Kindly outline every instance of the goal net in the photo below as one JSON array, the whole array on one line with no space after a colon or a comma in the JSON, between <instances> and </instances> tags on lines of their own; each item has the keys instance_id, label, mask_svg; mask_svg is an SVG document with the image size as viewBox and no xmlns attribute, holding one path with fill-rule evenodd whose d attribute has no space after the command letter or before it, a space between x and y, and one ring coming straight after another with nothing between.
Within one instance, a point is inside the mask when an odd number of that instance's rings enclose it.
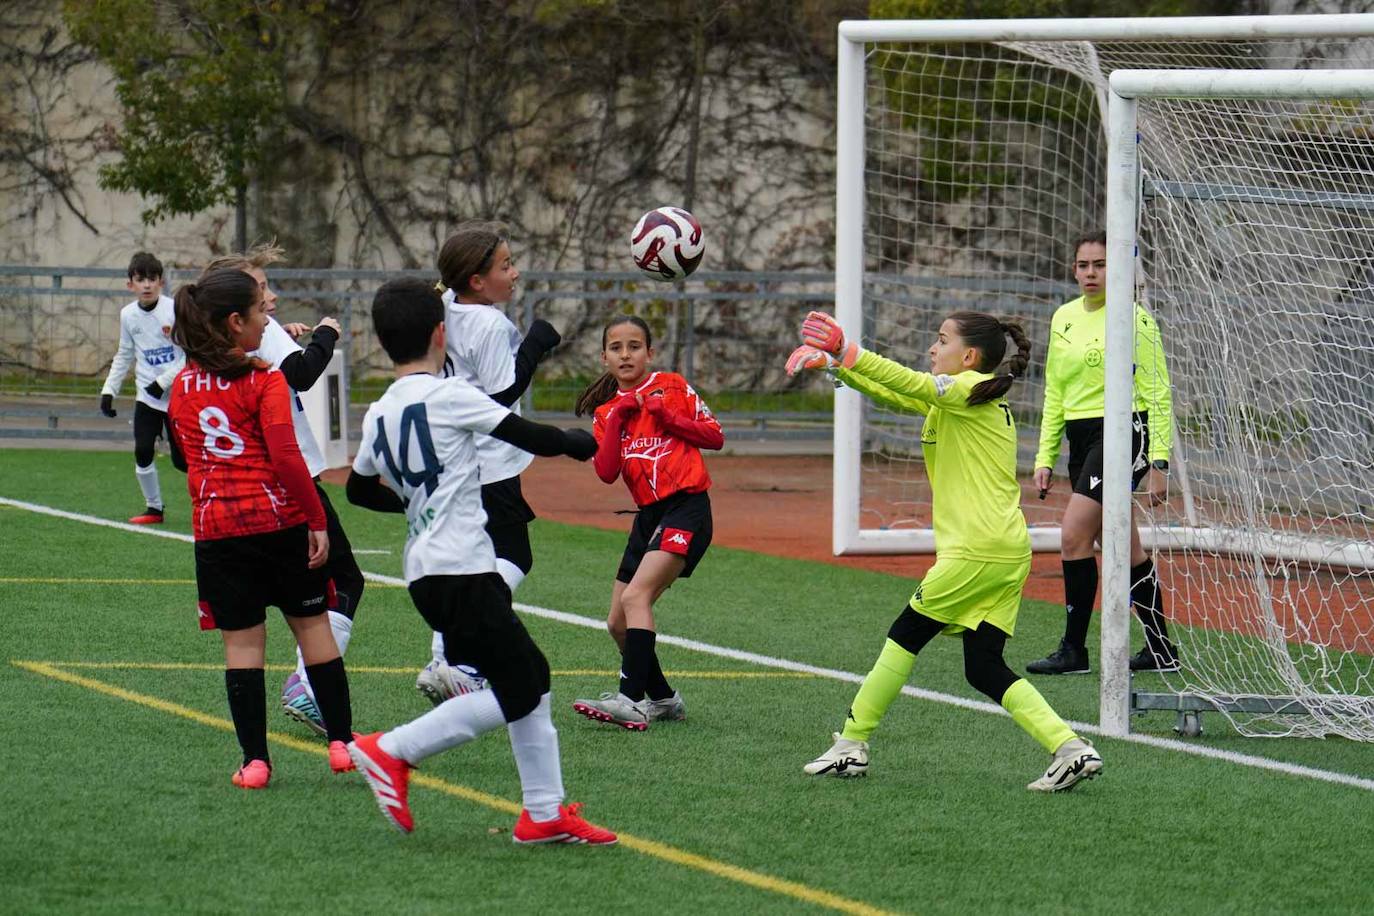
<instances>
[{"instance_id":1,"label":"goal net","mask_svg":"<svg viewBox=\"0 0 1374 916\"><path fill-rule=\"evenodd\" d=\"M1170 504L1153 512L1139 499L1147 542L1156 548L1166 612L1185 667L1166 679L1172 696L1201 696L1248 734L1342 734L1374 741L1370 655L1374 652L1374 561L1374 253L1369 106L1360 100L1151 100L1139 106L1141 179L1139 299L1159 321L1171 379L1175 423ZM1035 346L1030 370L1009 395L1019 429L1023 503L1036 550L1058 549L1058 523L1069 493L1063 447L1050 497L1042 501L1029 485L1038 439L1050 318L1059 305L1079 295L1070 271L1072 241L1106 219L1108 76L1118 69L1355 69L1374 66L1374 15L1212 19L843 24L841 44L837 309L846 328L886 355L918 368L943 316L965 307L1021 320ZM929 552L929 492L919 450L920 417L895 414L844 391L836 397L835 552Z\"/></svg>"}]
</instances>

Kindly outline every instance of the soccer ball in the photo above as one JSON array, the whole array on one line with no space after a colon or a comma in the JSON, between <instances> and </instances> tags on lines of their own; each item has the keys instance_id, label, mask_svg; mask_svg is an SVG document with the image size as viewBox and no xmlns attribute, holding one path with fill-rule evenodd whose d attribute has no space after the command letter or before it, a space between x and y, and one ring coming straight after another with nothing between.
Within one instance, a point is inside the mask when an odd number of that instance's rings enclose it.
<instances>
[{"instance_id":1,"label":"soccer ball","mask_svg":"<svg viewBox=\"0 0 1374 916\"><path fill-rule=\"evenodd\" d=\"M698 267L704 254L704 240L701 226L692 213L678 207L664 206L645 213L636 224L631 237L631 252L635 265L647 275L657 280L668 282L684 279Z\"/></svg>"}]
</instances>

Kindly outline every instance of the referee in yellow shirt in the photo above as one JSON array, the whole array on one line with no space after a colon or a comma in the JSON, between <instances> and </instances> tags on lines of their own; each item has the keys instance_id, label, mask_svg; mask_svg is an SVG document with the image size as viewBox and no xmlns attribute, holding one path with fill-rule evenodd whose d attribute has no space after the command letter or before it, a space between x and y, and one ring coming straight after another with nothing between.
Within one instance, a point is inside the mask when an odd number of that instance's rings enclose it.
<instances>
[{"instance_id":1,"label":"referee in yellow shirt","mask_svg":"<svg viewBox=\"0 0 1374 916\"><path fill-rule=\"evenodd\" d=\"M1016 474L1017 433L1005 394L1027 365L1031 346L1019 324L976 312L957 312L945 319L929 352L931 373L915 371L845 341L840 326L827 314L812 312L803 325L803 345L788 360L789 375L806 368L831 368L839 380L877 402L901 411L925 415L920 444L931 487L937 560L891 626L879 657L862 684L830 749L803 767L812 776L863 776L869 765L868 739L914 669L916 655L939 633L962 639L966 677L972 686L1003 706L1017 723L1054 756L1047 771L1026 787L1034 791L1060 792L1096 775L1104 764L1096 751L1070 729L1029 682L1016 675L1004 662L1004 644L1013 633L1032 554ZM999 373L1009 335L1019 348Z\"/></svg>"},{"instance_id":2,"label":"referee in yellow shirt","mask_svg":"<svg viewBox=\"0 0 1374 916\"><path fill-rule=\"evenodd\" d=\"M1060 307L1053 316L1046 361L1044 406L1033 481L1043 494L1053 488L1052 469L1058 458L1063 437L1069 441L1068 476L1074 489L1061 522L1061 549L1067 625L1058 649L1026 666L1031 674L1079 674L1091 671L1086 639L1099 580L1095 544L1102 531L1103 435L1105 404L1104 348L1106 329L1106 234L1100 231L1080 238L1074 246L1073 272L1082 295ZM1151 315L1140 304L1135 305L1132 487L1144 480L1151 505L1161 505L1166 498L1172 428L1171 390L1159 329ZM1131 530L1131 597L1145 633L1146 646L1130 659L1131 671L1173 671L1179 668L1176 650L1167 633L1159 581L1152 560L1141 545L1138 522L1134 517Z\"/></svg>"}]
</instances>

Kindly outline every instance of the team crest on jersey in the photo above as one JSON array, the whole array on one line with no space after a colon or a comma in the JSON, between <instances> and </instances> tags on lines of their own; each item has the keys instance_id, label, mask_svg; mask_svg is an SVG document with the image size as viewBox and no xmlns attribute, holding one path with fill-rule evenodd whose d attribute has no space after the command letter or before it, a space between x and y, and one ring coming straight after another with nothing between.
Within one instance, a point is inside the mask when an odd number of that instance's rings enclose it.
<instances>
[{"instance_id":1,"label":"team crest on jersey","mask_svg":"<svg viewBox=\"0 0 1374 916\"><path fill-rule=\"evenodd\" d=\"M163 325L161 330L164 336L170 338L171 333L172 329L171 325Z\"/></svg>"},{"instance_id":2,"label":"team crest on jersey","mask_svg":"<svg viewBox=\"0 0 1374 916\"><path fill-rule=\"evenodd\" d=\"M662 532L659 545L659 550L680 555L687 555L693 534L692 532L674 528L664 528Z\"/></svg>"}]
</instances>

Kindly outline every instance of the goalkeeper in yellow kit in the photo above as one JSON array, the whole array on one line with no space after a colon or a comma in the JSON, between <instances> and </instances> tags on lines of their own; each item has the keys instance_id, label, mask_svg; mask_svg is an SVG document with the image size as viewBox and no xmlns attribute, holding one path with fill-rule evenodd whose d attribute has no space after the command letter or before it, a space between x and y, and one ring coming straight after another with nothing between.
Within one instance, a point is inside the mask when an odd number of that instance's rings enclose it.
<instances>
[{"instance_id":1,"label":"goalkeeper in yellow kit","mask_svg":"<svg viewBox=\"0 0 1374 916\"><path fill-rule=\"evenodd\" d=\"M929 352L931 372L915 371L846 341L838 323L829 315L812 311L802 326L802 345L788 358L787 373L826 368L845 384L889 408L926 416L920 441L932 492L936 561L890 628L882 651L853 700L843 728L829 750L803 767L808 775L863 776L868 768L868 739L910 675L917 655L936 634L959 636L963 642L966 676L970 684L1003 706L1015 721L1054 756L1047 772L1027 786L1034 791L1064 791L1099 773L1104 763L1098 753L1067 726L1034 687L1007 667L1003 655L1006 640L1013 634L1023 587L1030 570L1030 544L1016 476L1017 433L1005 394L1027 365L1031 346L1020 325L981 313L960 311L945 319ZM1019 348L999 374L1009 335Z\"/></svg>"}]
</instances>

